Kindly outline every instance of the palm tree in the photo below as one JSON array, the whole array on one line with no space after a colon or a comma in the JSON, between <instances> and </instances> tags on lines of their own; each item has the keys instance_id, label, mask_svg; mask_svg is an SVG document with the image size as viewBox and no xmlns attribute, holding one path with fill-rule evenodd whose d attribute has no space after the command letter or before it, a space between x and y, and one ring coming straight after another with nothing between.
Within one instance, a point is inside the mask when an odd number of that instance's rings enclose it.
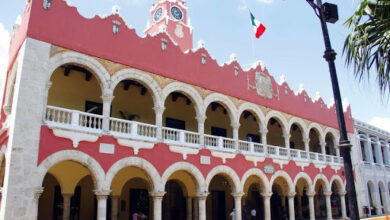
<instances>
[{"instance_id":1,"label":"palm tree","mask_svg":"<svg viewBox=\"0 0 390 220\"><path fill-rule=\"evenodd\" d=\"M357 10L352 17L347 20L344 25L348 27L350 31L345 41L344 46L343 53L346 57L346 64L348 67L353 66L355 77L359 79L359 81L364 77L369 79L374 69L371 68L375 65L376 79L382 94L390 94L390 33L390 0L373 0L375 1L362 0Z\"/></svg>"}]
</instances>

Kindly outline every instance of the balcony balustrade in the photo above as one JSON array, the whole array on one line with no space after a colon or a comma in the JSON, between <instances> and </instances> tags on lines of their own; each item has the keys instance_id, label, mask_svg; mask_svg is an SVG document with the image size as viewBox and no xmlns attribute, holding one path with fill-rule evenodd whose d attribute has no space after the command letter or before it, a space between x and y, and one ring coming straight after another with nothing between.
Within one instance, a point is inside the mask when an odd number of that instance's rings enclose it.
<instances>
[{"instance_id":1,"label":"balcony balustrade","mask_svg":"<svg viewBox=\"0 0 390 220\"><path fill-rule=\"evenodd\" d=\"M278 146L245 141L193 132L189 131L162 127L161 140L159 140L158 129L156 125L147 124L134 121L125 120L109 117L109 129L108 134L117 137L138 140L156 142L162 141L167 144L175 144L175 145L199 148L203 147L212 150L241 153L245 155L249 154L272 158L289 159L304 161L311 161L315 163L322 163L343 164L343 159L340 157L295 149L291 149ZM71 110L52 106L47 106L44 123L50 127L93 133L102 134L104 117L100 115L91 114L75 110ZM203 137L203 144L200 143Z\"/></svg>"}]
</instances>

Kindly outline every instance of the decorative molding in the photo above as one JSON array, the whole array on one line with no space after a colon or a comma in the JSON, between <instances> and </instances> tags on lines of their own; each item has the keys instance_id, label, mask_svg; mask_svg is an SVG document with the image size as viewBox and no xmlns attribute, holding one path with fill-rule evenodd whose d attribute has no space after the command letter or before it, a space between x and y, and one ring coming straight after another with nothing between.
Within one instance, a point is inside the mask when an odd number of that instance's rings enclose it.
<instances>
[{"instance_id":1,"label":"decorative molding","mask_svg":"<svg viewBox=\"0 0 390 220\"><path fill-rule=\"evenodd\" d=\"M263 156L246 155L245 158L246 160L251 161L253 162L255 167L257 166L257 163L264 162L264 160L267 158Z\"/></svg>"},{"instance_id":2,"label":"decorative molding","mask_svg":"<svg viewBox=\"0 0 390 220\"><path fill-rule=\"evenodd\" d=\"M72 140L74 149L75 148L77 148L79 144L79 142L84 141L91 142L95 142L98 140L99 136L100 135L94 134L89 134L81 132L65 130L56 128L53 129L53 134L58 137L60 137Z\"/></svg>"},{"instance_id":3,"label":"decorative molding","mask_svg":"<svg viewBox=\"0 0 390 220\"><path fill-rule=\"evenodd\" d=\"M296 165L301 167L301 169L304 173L305 167L308 167L310 164L310 162L305 162L299 161L301 162L295 161Z\"/></svg>"},{"instance_id":4,"label":"decorative molding","mask_svg":"<svg viewBox=\"0 0 390 220\"><path fill-rule=\"evenodd\" d=\"M183 160L185 160L187 159L187 155L195 155L199 153L199 149L190 148L181 146L177 146L172 145L168 147L170 148L168 149L172 152L173 152L177 153L182 154L183 158Z\"/></svg>"},{"instance_id":5,"label":"decorative molding","mask_svg":"<svg viewBox=\"0 0 390 220\"><path fill-rule=\"evenodd\" d=\"M145 142L139 141L134 141L126 139L119 138L115 137L120 145L127 147L133 148L135 156L136 155L138 155L140 149L153 149L154 145L154 143Z\"/></svg>"},{"instance_id":6,"label":"decorative molding","mask_svg":"<svg viewBox=\"0 0 390 220\"><path fill-rule=\"evenodd\" d=\"M224 164L226 163L226 159L233 159L237 156L236 155L235 153L230 153L222 152L214 151L210 154L212 154L212 156L220 158L222 158L223 165Z\"/></svg>"},{"instance_id":7,"label":"decorative molding","mask_svg":"<svg viewBox=\"0 0 390 220\"><path fill-rule=\"evenodd\" d=\"M286 160L282 159L284 160L280 159L273 159L273 163L279 164L281 169L283 169L283 166L288 164L289 162L289 160Z\"/></svg>"},{"instance_id":8,"label":"decorative molding","mask_svg":"<svg viewBox=\"0 0 390 220\"><path fill-rule=\"evenodd\" d=\"M325 167L326 169L327 164L322 164L314 163L314 166L319 169L320 169L321 174L322 172L322 171Z\"/></svg>"}]
</instances>

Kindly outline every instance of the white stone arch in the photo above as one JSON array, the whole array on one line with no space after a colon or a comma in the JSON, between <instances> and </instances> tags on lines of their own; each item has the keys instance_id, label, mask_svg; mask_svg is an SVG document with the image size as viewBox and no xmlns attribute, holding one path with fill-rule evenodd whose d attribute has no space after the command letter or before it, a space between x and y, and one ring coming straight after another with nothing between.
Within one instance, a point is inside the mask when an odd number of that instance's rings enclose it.
<instances>
[{"instance_id":1,"label":"white stone arch","mask_svg":"<svg viewBox=\"0 0 390 220\"><path fill-rule=\"evenodd\" d=\"M316 185L319 180L322 180L325 184L324 192L328 192L331 191L331 188L328 180L324 174L318 174L315 178L313 182L313 189L315 190Z\"/></svg>"},{"instance_id":2,"label":"white stone arch","mask_svg":"<svg viewBox=\"0 0 390 220\"><path fill-rule=\"evenodd\" d=\"M55 165L61 162L70 161L76 162L86 167L91 173L95 188L100 190L104 189L105 190L109 188L104 188L105 173L103 169L97 161L89 155L79 151L73 150L65 150L53 154L48 157L44 160L41 163L38 167L36 176L37 176L35 183L36 187L41 187L43 183L44 178L48 171Z\"/></svg>"},{"instance_id":3,"label":"white stone arch","mask_svg":"<svg viewBox=\"0 0 390 220\"><path fill-rule=\"evenodd\" d=\"M307 183L309 188L308 191L309 192L315 191L314 190L314 188L313 183L310 177L307 173L303 172L299 172L295 177L294 182L294 189L295 189L297 185L299 180L302 179L306 180Z\"/></svg>"},{"instance_id":4,"label":"white stone arch","mask_svg":"<svg viewBox=\"0 0 390 220\"><path fill-rule=\"evenodd\" d=\"M113 92L120 82L127 79L134 80L140 83L147 88L148 88L151 93L155 107L160 107L164 106L164 104L162 98L162 90L157 81L152 78L151 76L144 72L143 71L131 68L126 68L128 69L124 69L117 72L112 76L111 83L110 87L112 91Z\"/></svg>"},{"instance_id":5,"label":"white stone arch","mask_svg":"<svg viewBox=\"0 0 390 220\"><path fill-rule=\"evenodd\" d=\"M288 191L285 193L294 192L295 192L295 186L291 178L288 174L288 173L282 170L277 170L279 171L275 172L271 178L270 183L270 188L272 192L272 187L276 179L280 177L286 181L288 186Z\"/></svg>"},{"instance_id":6,"label":"white stone arch","mask_svg":"<svg viewBox=\"0 0 390 220\"><path fill-rule=\"evenodd\" d=\"M308 131L307 133L307 137L309 140L310 130L314 128L314 129L318 131L319 138L320 142L321 143L325 142L325 137L323 129L320 126L320 125L314 122L310 124L307 131Z\"/></svg>"},{"instance_id":7,"label":"white stone arch","mask_svg":"<svg viewBox=\"0 0 390 220\"><path fill-rule=\"evenodd\" d=\"M286 128L288 132L290 131L291 127L293 124L297 124L302 131L302 137L304 138L308 136L308 132L307 127L305 123L302 119L296 117L292 117L289 122L287 128Z\"/></svg>"},{"instance_id":8,"label":"white stone arch","mask_svg":"<svg viewBox=\"0 0 390 220\"><path fill-rule=\"evenodd\" d=\"M248 170L244 173L244 174L241 180L241 189L244 189L245 184L249 177L254 176L258 177L262 182L261 182L264 186L264 192L271 192L270 185L269 181L267 177L262 170L261 170L257 168L252 168Z\"/></svg>"},{"instance_id":9,"label":"white stone arch","mask_svg":"<svg viewBox=\"0 0 390 220\"><path fill-rule=\"evenodd\" d=\"M231 123L238 123L239 121L237 114L237 110L235 105L234 104L227 96L217 93L212 93L205 98L204 103L204 115L206 116L207 109L209 105L213 102L217 102L221 104L225 107L228 112L229 116L231 120Z\"/></svg>"},{"instance_id":10,"label":"white stone arch","mask_svg":"<svg viewBox=\"0 0 390 220\"><path fill-rule=\"evenodd\" d=\"M161 182L164 188L170 176L174 173L178 171L184 171L191 175L195 180L196 181L197 191L200 192L206 190L201 188L205 185L205 180L203 175L199 169L195 166L194 165L187 162L177 162L172 165L165 170L162 176L161 181Z\"/></svg>"},{"instance_id":11,"label":"white stone arch","mask_svg":"<svg viewBox=\"0 0 390 220\"><path fill-rule=\"evenodd\" d=\"M266 127L264 127L265 116L263 112L259 107L254 104L247 102L244 103L240 105L238 110L237 119L240 120L241 115L245 110L250 111L253 113L254 113L258 120L259 128L260 129L266 129Z\"/></svg>"},{"instance_id":12,"label":"white stone arch","mask_svg":"<svg viewBox=\"0 0 390 220\"><path fill-rule=\"evenodd\" d=\"M205 185L206 186L202 187L208 191L210 184L211 181L216 175L221 174L227 178L232 184L233 185L232 192L235 193L242 192L243 189L241 187L240 180L238 176L235 171L231 168L227 166L221 165L219 165L211 170L208 174L205 181Z\"/></svg>"},{"instance_id":13,"label":"white stone arch","mask_svg":"<svg viewBox=\"0 0 390 220\"><path fill-rule=\"evenodd\" d=\"M126 157L116 162L108 171L106 175L106 177L104 185L105 187L110 188L113 180L115 176L118 172L124 168L129 167L135 167L140 169L146 173L149 178L150 184L152 185L151 189L156 192L164 190L161 185L161 180L160 175L156 168L149 162L144 159L137 157Z\"/></svg>"},{"instance_id":14,"label":"white stone arch","mask_svg":"<svg viewBox=\"0 0 390 220\"><path fill-rule=\"evenodd\" d=\"M345 183L339 175L336 175L332 176L332 177L330 181L330 186L334 185L332 184L335 183L336 183L337 188L343 192L346 191L346 187ZM340 187L342 188L339 188Z\"/></svg>"},{"instance_id":15,"label":"white stone arch","mask_svg":"<svg viewBox=\"0 0 390 220\"><path fill-rule=\"evenodd\" d=\"M289 133L289 129L288 131L287 128L288 123L285 117L280 113L272 110L273 111L268 112L265 119L264 123L264 127L267 128L268 123L271 118L276 118L283 128L282 130L284 135Z\"/></svg>"},{"instance_id":16,"label":"white stone arch","mask_svg":"<svg viewBox=\"0 0 390 220\"><path fill-rule=\"evenodd\" d=\"M96 78L99 83L102 93L103 94L110 93L109 87L110 75L104 66L95 59L89 56L75 52L65 52L57 54L50 59L48 65L48 69L46 77L46 82L49 82L52 75L55 70L62 65L71 63L79 65L92 71L91 72Z\"/></svg>"},{"instance_id":17,"label":"white stone arch","mask_svg":"<svg viewBox=\"0 0 390 220\"><path fill-rule=\"evenodd\" d=\"M388 209L388 201L387 190L385 186L383 181L379 180L381 181L378 181L378 186L379 202L380 205L380 197L382 197L383 206L382 206L384 209L386 213Z\"/></svg>"},{"instance_id":18,"label":"white stone arch","mask_svg":"<svg viewBox=\"0 0 390 220\"><path fill-rule=\"evenodd\" d=\"M369 199L371 195L372 203L372 205L375 206L377 206L379 203L377 196L377 191L380 191L376 189L377 187L374 183L373 181L369 180L368 179L366 186L367 184L367 194L368 202L370 203Z\"/></svg>"},{"instance_id":19,"label":"white stone arch","mask_svg":"<svg viewBox=\"0 0 390 220\"><path fill-rule=\"evenodd\" d=\"M168 85L163 89L162 94L162 103L165 104L165 102L168 97L171 93L176 91L184 93L189 99L194 102L194 105L197 116L202 115L204 111L203 100L199 93L196 89L189 85L179 82L173 82Z\"/></svg>"},{"instance_id":20,"label":"white stone arch","mask_svg":"<svg viewBox=\"0 0 390 220\"><path fill-rule=\"evenodd\" d=\"M328 127L327 127L324 132L324 138L326 138L326 136L329 132L332 135L335 146L336 148L339 138L339 134L335 129Z\"/></svg>"}]
</instances>

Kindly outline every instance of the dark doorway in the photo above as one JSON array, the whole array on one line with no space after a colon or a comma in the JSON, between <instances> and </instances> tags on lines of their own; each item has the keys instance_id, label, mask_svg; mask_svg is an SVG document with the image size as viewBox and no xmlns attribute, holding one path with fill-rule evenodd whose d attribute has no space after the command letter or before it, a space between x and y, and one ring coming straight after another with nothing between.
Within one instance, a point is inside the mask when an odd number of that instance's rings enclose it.
<instances>
[{"instance_id":1,"label":"dark doorway","mask_svg":"<svg viewBox=\"0 0 390 220\"><path fill-rule=\"evenodd\" d=\"M215 220L226 220L226 218L225 211L226 213L225 206L225 191L213 191L211 192L212 200L212 219Z\"/></svg>"},{"instance_id":2,"label":"dark doorway","mask_svg":"<svg viewBox=\"0 0 390 220\"><path fill-rule=\"evenodd\" d=\"M183 191L181 187L178 182L172 180L167 183L165 188L166 192L163 199L163 220L185 220L186 218L186 200L184 196Z\"/></svg>"},{"instance_id":3,"label":"dark doorway","mask_svg":"<svg viewBox=\"0 0 390 220\"><path fill-rule=\"evenodd\" d=\"M70 216L70 220L79 220L80 218L80 210L81 192L81 187L79 186L78 185L75 189L74 194L71 199Z\"/></svg>"},{"instance_id":4,"label":"dark doorway","mask_svg":"<svg viewBox=\"0 0 390 220\"><path fill-rule=\"evenodd\" d=\"M166 118L166 127L171 128L185 130L185 121L181 120L179 120L171 118Z\"/></svg>"},{"instance_id":5,"label":"dark doorway","mask_svg":"<svg viewBox=\"0 0 390 220\"><path fill-rule=\"evenodd\" d=\"M99 115L102 115L103 111L103 104L101 103L94 102L90 101L86 101L85 104L85 112Z\"/></svg>"},{"instance_id":6,"label":"dark doorway","mask_svg":"<svg viewBox=\"0 0 390 220\"><path fill-rule=\"evenodd\" d=\"M211 129L211 135L216 136L227 137L227 130L223 128L215 127L212 126Z\"/></svg>"},{"instance_id":7,"label":"dark doorway","mask_svg":"<svg viewBox=\"0 0 390 220\"><path fill-rule=\"evenodd\" d=\"M130 201L129 206L130 213L129 218L131 220L134 213L137 212L141 212L145 215L148 215L149 213L149 197L148 190L144 189L130 189L129 194Z\"/></svg>"},{"instance_id":8,"label":"dark doorway","mask_svg":"<svg viewBox=\"0 0 390 220\"><path fill-rule=\"evenodd\" d=\"M53 219L56 220L60 220L62 219L63 209L63 198L61 194L61 189L59 185L57 185L56 187L55 185L54 198L54 205L53 210L54 208L53 215Z\"/></svg>"}]
</instances>

